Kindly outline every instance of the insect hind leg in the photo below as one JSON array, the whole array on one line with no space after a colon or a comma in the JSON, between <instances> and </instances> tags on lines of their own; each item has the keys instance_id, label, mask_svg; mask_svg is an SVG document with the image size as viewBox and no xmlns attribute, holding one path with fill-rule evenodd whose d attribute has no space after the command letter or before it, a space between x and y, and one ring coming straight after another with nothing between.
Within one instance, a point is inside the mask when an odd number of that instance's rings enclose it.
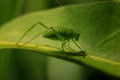
<instances>
[{"instance_id":1,"label":"insect hind leg","mask_svg":"<svg viewBox=\"0 0 120 80\"><path fill-rule=\"evenodd\" d=\"M35 24L28 29L22 36L16 43L17 46L18 44L29 32L39 24L39 25L43 25L41 26L47 29L49 29L47 26L40 22L39 22Z\"/></svg>"}]
</instances>

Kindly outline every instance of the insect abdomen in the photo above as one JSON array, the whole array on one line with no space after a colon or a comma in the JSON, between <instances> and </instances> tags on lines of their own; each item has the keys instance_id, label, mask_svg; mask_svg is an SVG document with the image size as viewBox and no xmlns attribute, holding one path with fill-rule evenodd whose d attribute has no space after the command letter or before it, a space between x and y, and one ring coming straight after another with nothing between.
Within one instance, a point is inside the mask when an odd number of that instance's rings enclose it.
<instances>
[{"instance_id":1,"label":"insect abdomen","mask_svg":"<svg viewBox=\"0 0 120 80\"><path fill-rule=\"evenodd\" d=\"M60 36L65 40L73 39L75 34L75 32L71 31L73 30L62 28L58 29L54 29L55 31L50 30L46 31L43 35L43 37L54 40L60 40L58 36L59 35Z\"/></svg>"}]
</instances>

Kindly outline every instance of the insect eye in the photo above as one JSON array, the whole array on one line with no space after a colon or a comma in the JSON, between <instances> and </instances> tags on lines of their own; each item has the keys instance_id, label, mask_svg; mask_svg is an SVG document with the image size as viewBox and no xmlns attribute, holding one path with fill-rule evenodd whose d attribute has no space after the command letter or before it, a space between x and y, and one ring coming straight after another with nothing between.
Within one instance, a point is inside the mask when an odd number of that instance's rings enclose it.
<instances>
[{"instance_id":1,"label":"insect eye","mask_svg":"<svg viewBox=\"0 0 120 80\"><path fill-rule=\"evenodd\" d=\"M75 40L78 41L79 40L79 36L80 36L78 32L75 36Z\"/></svg>"}]
</instances>

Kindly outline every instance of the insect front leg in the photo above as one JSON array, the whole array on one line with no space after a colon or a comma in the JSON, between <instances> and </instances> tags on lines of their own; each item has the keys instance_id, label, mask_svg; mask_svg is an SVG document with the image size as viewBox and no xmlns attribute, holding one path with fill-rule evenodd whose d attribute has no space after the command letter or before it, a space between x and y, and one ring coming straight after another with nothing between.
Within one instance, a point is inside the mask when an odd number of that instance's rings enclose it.
<instances>
[{"instance_id":1,"label":"insect front leg","mask_svg":"<svg viewBox=\"0 0 120 80\"><path fill-rule=\"evenodd\" d=\"M72 39L73 43L81 50L83 49L78 45L74 39Z\"/></svg>"},{"instance_id":2,"label":"insect front leg","mask_svg":"<svg viewBox=\"0 0 120 80\"><path fill-rule=\"evenodd\" d=\"M76 42L76 40L75 42L72 38L72 40L74 43L80 50L78 53L80 54L78 55L85 57L86 55L86 51L83 50Z\"/></svg>"}]
</instances>

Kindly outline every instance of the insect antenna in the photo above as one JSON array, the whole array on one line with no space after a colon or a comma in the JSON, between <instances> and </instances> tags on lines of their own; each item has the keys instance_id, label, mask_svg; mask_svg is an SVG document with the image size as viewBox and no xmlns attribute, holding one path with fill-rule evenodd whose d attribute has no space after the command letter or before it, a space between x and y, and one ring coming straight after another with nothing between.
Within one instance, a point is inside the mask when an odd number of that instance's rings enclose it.
<instances>
[{"instance_id":1,"label":"insect antenna","mask_svg":"<svg viewBox=\"0 0 120 80\"><path fill-rule=\"evenodd\" d=\"M59 0L57 0L55 1L59 4L57 5L63 6Z\"/></svg>"},{"instance_id":2,"label":"insect antenna","mask_svg":"<svg viewBox=\"0 0 120 80\"><path fill-rule=\"evenodd\" d=\"M40 22L38 23L37 23L30 27L22 36L16 43L17 46L18 44L30 31L35 27L37 27L35 26L39 24L42 25L44 28L49 29L47 26ZM37 36L41 34L40 32L38 35L37 35L27 42L25 44L31 41L37 37Z\"/></svg>"},{"instance_id":3,"label":"insect antenna","mask_svg":"<svg viewBox=\"0 0 120 80\"><path fill-rule=\"evenodd\" d=\"M68 19L69 17L69 21L70 19L72 23L76 25L74 26L78 27L80 26L75 26L80 23L76 21L74 16L70 15L69 15ZM58 0L55 0L58 4L59 5L63 7L65 6ZM84 30L82 29L85 28L84 26L83 28L81 28L80 32L81 34ZM67 14L66 16L68 16Z\"/></svg>"},{"instance_id":4,"label":"insect antenna","mask_svg":"<svg viewBox=\"0 0 120 80\"><path fill-rule=\"evenodd\" d=\"M77 24L77 23L73 16L69 15L70 21L71 19L73 23L76 24ZM55 0L60 6L64 7L64 6L59 0ZM67 16L67 15L66 14L66 16Z\"/></svg>"},{"instance_id":5,"label":"insect antenna","mask_svg":"<svg viewBox=\"0 0 120 80\"><path fill-rule=\"evenodd\" d=\"M76 22L73 16L69 15L70 20L72 20L72 21L76 26L78 22ZM75 39L72 39L73 43L75 43L76 46L81 50L83 49L81 48L80 47L76 42L76 41L73 40ZM60 6L64 7L60 1L59 0L55 0ZM83 30L80 30L80 34L82 31Z\"/></svg>"}]
</instances>

